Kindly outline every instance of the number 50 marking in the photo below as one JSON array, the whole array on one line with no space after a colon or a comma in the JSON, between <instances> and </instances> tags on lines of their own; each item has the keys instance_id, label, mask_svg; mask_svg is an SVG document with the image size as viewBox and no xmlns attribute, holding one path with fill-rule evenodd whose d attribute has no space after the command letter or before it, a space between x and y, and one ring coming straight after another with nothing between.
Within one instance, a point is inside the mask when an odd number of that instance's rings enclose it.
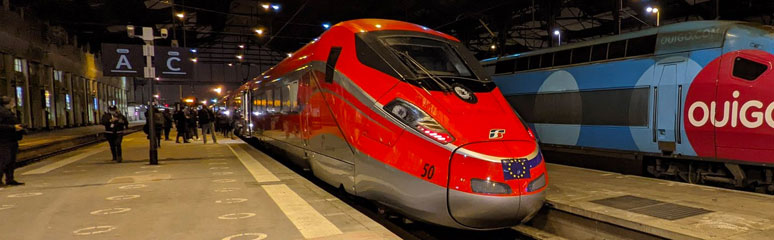
<instances>
[{"instance_id":1,"label":"number 50 marking","mask_svg":"<svg viewBox=\"0 0 774 240\"><path fill-rule=\"evenodd\" d=\"M428 179L432 179L434 175L435 168L434 165L431 165L426 163L423 168L423 173L421 176L421 177L425 177Z\"/></svg>"}]
</instances>

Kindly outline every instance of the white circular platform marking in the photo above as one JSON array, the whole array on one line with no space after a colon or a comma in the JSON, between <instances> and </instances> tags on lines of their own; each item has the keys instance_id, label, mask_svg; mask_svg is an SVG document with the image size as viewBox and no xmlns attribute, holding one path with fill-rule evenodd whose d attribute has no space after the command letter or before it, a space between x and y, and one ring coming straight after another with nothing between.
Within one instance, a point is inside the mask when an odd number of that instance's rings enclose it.
<instances>
[{"instance_id":1,"label":"white circular platform marking","mask_svg":"<svg viewBox=\"0 0 774 240\"><path fill-rule=\"evenodd\" d=\"M224 167L211 167L208 169L215 170L222 170L229 169L229 167L228 167L222 166Z\"/></svg>"},{"instance_id":2,"label":"white circular platform marking","mask_svg":"<svg viewBox=\"0 0 774 240\"><path fill-rule=\"evenodd\" d=\"M29 197L42 195L44 193L38 192L31 192L29 193L21 193L8 195L9 198L18 198Z\"/></svg>"},{"instance_id":3,"label":"white circular platform marking","mask_svg":"<svg viewBox=\"0 0 774 240\"><path fill-rule=\"evenodd\" d=\"M13 208L16 206L14 205L7 204L3 204L1 205L0 206L0 210L4 210L8 209ZM245 200L246 202L246 199Z\"/></svg>"},{"instance_id":4,"label":"white circular platform marking","mask_svg":"<svg viewBox=\"0 0 774 240\"><path fill-rule=\"evenodd\" d=\"M232 172L213 172L212 174L216 176L220 176L229 175L235 174Z\"/></svg>"},{"instance_id":5,"label":"white circular platform marking","mask_svg":"<svg viewBox=\"0 0 774 240\"><path fill-rule=\"evenodd\" d=\"M158 168L162 167L159 165L148 165L146 166L142 166L139 168L143 169Z\"/></svg>"},{"instance_id":6,"label":"white circular platform marking","mask_svg":"<svg viewBox=\"0 0 774 240\"><path fill-rule=\"evenodd\" d=\"M76 235L90 235L104 233L109 232L115 229L116 229L116 227L110 226L92 226L94 227L90 227L79 229L72 232Z\"/></svg>"},{"instance_id":7,"label":"white circular platform marking","mask_svg":"<svg viewBox=\"0 0 774 240\"><path fill-rule=\"evenodd\" d=\"M144 188L148 186L144 184L132 184L130 185L125 185L118 188L121 189L135 189Z\"/></svg>"},{"instance_id":8,"label":"white circular platform marking","mask_svg":"<svg viewBox=\"0 0 774 240\"><path fill-rule=\"evenodd\" d=\"M239 233L241 234L237 234L225 237L221 240L234 240L243 237L256 237L254 238L250 238L250 240L262 240L267 238L268 236L267 234L261 233Z\"/></svg>"},{"instance_id":9,"label":"white circular platform marking","mask_svg":"<svg viewBox=\"0 0 774 240\"><path fill-rule=\"evenodd\" d=\"M136 171L135 174L151 173L156 173L159 171L157 170L144 170L142 171Z\"/></svg>"},{"instance_id":10,"label":"white circular platform marking","mask_svg":"<svg viewBox=\"0 0 774 240\"><path fill-rule=\"evenodd\" d=\"M240 189L238 188L222 188L213 190L215 192L223 193L228 192L232 192Z\"/></svg>"},{"instance_id":11,"label":"white circular platform marking","mask_svg":"<svg viewBox=\"0 0 774 240\"><path fill-rule=\"evenodd\" d=\"M107 215L114 214L123 213L127 212L131 210L130 208L108 208L110 209L105 209L97 210L90 212L90 214L95 215Z\"/></svg>"},{"instance_id":12,"label":"white circular platform marking","mask_svg":"<svg viewBox=\"0 0 774 240\"><path fill-rule=\"evenodd\" d=\"M226 214L218 217L219 219L228 220L232 220L248 218L256 216L256 214L254 213L233 213L229 214Z\"/></svg>"},{"instance_id":13,"label":"white circular platform marking","mask_svg":"<svg viewBox=\"0 0 774 240\"><path fill-rule=\"evenodd\" d=\"M224 165L228 163L225 162L211 162L207 164L211 165Z\"/></svg>"},{"instance_id":14,"label":"white circular platform marking","mask_svg":"<svg viewBox=\"0 0 774 240\"><path fill-rule=\"evenodd\" d=\"M215 203L222 204L228 204L239 203L248 201L248 199L244 198L230 198L226 199L220 200L215 201Z\"/></svg>"},{"instance_id":15,"label":"white circular platform marking","mask_svg":"<svg viewBox=\"0 0 774 240\"><path fill-rule=\"evenodd\" d=\"M230 183L238 181L235 179L214 179L216 180L212 180L212 182L217 183Z\"/></svg>"},{"instance_id":16,"label":"white circular platform marking","mask_svg":"<svg viewBox=\"0 0 774 240\"><path fill-rule=\"evenodd\" d=\"M125 200L138 198L141 196L139 195L118 195L120 196L115 196L107 197L106 200L116 201L119 200Z\"/></svg>"}]
</instances>

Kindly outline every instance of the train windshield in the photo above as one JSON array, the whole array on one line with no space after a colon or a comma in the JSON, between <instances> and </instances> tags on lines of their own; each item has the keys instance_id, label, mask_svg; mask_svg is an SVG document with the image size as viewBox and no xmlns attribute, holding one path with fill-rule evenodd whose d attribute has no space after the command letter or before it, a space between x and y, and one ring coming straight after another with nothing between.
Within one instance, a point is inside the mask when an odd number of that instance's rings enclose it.
<instances>
[{"instance_id":1,"label":"train windshield","mask_svg":"<svg viewBox=\"0 0 774 240\"><path fill-rule=\"evenodd\" d=\"M401 58L403 62L417 74L432 74L438 76L445 76L466 77L475 78L472 72L466 65L459 55L446 43L439 41L425 38L409 37L389 37L382 39L383 43L392 49L403 54L410 56L410 58Z\"/></svg>"}]
</instances>

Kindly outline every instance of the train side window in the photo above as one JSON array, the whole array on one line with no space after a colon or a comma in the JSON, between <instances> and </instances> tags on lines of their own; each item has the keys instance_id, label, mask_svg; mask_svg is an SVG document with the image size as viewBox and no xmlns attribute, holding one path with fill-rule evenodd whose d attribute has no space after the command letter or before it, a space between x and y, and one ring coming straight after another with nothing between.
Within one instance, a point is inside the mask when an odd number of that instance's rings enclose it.
<instances>
[{"instance_id":1,"label":"train side window","mask_svg":"<svg viewBox=\"0 0 774 240\"><path fill-rule=\"evenodd\" d=\"M591 52L591 61L598 61L605 60L607 57L608 46L607 42L602 44L598 44L593 46Z\"/></svg>"},{"instance_id":2,"label":"train side window","mask_svg":"<svg viewBox=\"0 0 774 240\"><path fill-rule=\"evenodd\" d=\"M754 81L756 79L766 71L768 67L764 64L759 63L755 61L749 60L745 58L740 57L736 57L733 68L732 75L735 77L750 81Z\"/></svg>"},{"instance_id":3,"label":"train side window","mask_svg":"<svg viewBox=\"0 0 774 240\"><path fill-rule=\"evenodd\" d=\"M283 85L281 89L281 97L282 101L281 102L281 109L282 113L286 113L291 111L290 104L290 85Z\"/></svg>"},{"instance_id":4,"label":"train side window","mask_svg":"<svg viewBox=\"0 0 774 240\"><path fill-rule=\"evenodd\" d=\"M529 57L529 69L535 69L540 68L541 59L541 55L535 55L537 56L533 56Z\"/></svg>"},{"instance_id":5,"label":"train side window","mask_svg":"<svg viewBox=\"0 0 774 240\"><path fill-rule=\"evenodd\" d=\"M592 47L589 46L585 47L581 47L573 49L572 56L572 63L582 63L587 62L589 61L591 48Z\"/></svg>"},{"instance_id":6,"label":"train side window","mask_svg":"<svg viewBox=\"0 0 774 240\"><path fill-rule=\"evenodd\" d=\"M529 59L525 57L523 57L517 59L516 67L516 71L523 71L528 69L529 63Z\"/></svg>"},{"instance_id":7,"label":"train side window","mask_svg":"<svg viewBox=\"0 0 774 240\"><path fill-rule=\"evenodd\" d=\"M495 72L496 74L503 73L512 73L515 69L516 59L510 59L508 60L498 61L495 65Z\"/></svg>"},{"instance_id":8,"label":"train side window","mask_svg":"<svg viewBox=\"0 0 774 240\"><path fill-rule=\"evenodd\" d=\"M273 98L274 102L273 100L274 111L276 112L280 112L281 110L281 100L282 102L281 95L281 87L275 87L273 90L274 97Z\"/></svg>"},{"instance_id":9,"label":"train side window","mask_svg":"<svg viewBox=\"0 0 774 240\"><path fill-rule=\"evenodd\" d=\"M553 66L553 53L546 53L541 55L541 68L544 68Z\"/></svg>"},{"instance_id":10,"label":"train side window","mask_svg":"<svg viewBox=\"0 0 774 240\"><path fill-rule=\"evenodd\" d=\"M298 110L298 80L296 80L292 82L287 86L289 91L289 103L290 111L293 112L297 112Z\"/></svg>"},{"instance_id":11,"label":"train side window","mask_svg":"<svg viewBox=\"0 0 774 240\"><path fill-rule=\"evenodd\" d=\"M637 47L633 47L627 48L626 52L626 56L635 56L653 54L655 51L656 39L656 35L650 35L641 37L630 39L628 45Z\"/></svg>"},{"instance_id":12,"label":"train side window","mask_svg":"<svg viewBox=\"0 0 774 240\"><path fill-rule=\"evenodd\" d=\"M570 64L571 60L571 50L563 50L565 51L560 51L555 53L553 66L558 66Z\"/></svg>"},{"instance_id":13,"label":"train side window","mask_svg":"<svg viewBox=\"0 0 774 240\"><path fill-rule=\"evenodd\" d=\"M611 59L620 58L624 57L626 52L626 40L622 40L614 42L613 42L609 44L608 55L607 59Z\"/></svg>"},{"instance_id":14,"label":"train side window","mask_svg":"<svg viewBox=\"0 0 774 240\"><path fill-rule=\"evenodd\" d=\"M269 90L266 90L266 100L267 98L266 104L267 108L267 112L274 112L273 103L273 92L271 89L267 89Z\"/></svg>"}]
</instances>

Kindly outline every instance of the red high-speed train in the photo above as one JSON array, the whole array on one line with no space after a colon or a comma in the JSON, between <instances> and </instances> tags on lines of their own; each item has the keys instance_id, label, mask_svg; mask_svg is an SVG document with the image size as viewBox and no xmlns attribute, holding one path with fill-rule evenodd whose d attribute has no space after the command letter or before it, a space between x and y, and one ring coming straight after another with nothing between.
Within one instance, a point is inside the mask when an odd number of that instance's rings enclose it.
<instances>
[{"instance_id":1,"label":"red high-speed train","mask_svg":"<svg viewBox=\"0 0 774 240\"><path fill-rule=\"evenodd\" d=\"M378 202L417 220L461 229L495 229L513 226L530 219L543 205L547 174L543 159L533 134L511 107L472 54L454 37L417 25L393 20L364 19L343 22L333 26L322 35L252 81L242 86L229 97L229 104L243 116L246 127L242 134L287 152L294 163L311 170L316 177L351 194Z\"/></svg>"}]
</instances>

